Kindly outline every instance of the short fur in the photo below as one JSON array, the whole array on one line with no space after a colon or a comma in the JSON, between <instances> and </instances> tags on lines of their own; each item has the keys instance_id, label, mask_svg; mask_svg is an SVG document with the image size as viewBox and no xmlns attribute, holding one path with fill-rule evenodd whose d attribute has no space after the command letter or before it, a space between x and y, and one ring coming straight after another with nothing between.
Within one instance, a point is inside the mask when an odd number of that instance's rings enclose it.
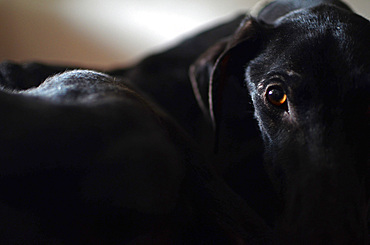
<instances>
[{"instance_id":1,"label":"short fur","mask_svg":"<svg viewBox=\"0 0 370 245\"><path fill-rule=\"evenodd\" d=\"M227 41L223 40L223 47L216 52L210 49L209 53L201 57L191 70L201 71L209 76L209 117L213 120L218 136L218 147L222 149L225 139L230 141L231 127L236 131L248 125L248 118L244 119L240 116L247 111L253 110L265 145L265 165L276 190L283 202L282 211L274 223L277 236L283 244L368 244L367 211L369 196L369 159L368 155L369 141L369 117L368 112L370 93L370 54L367 46L370 42L370 25L369 21L353 13L348 6L339 1L290 1L281 0L270 3L254 17L246 19L232 37ZM278 88L287 95L287 101L281 106L277 106L270 102L267 95L271 88ZM246 96L238 100L243 84L247 87L250 97ZM232 117L238 117L238 124L230 122ZM202 70L203 63L214 67ZM203 57L212 57L207 62ZM234 138L234 143L240 142Z\"/></svg>"},{"instance_id":2,"label":"short fur","mask_svg":"<svg viewBox=\"0 0 370 245\"><path fill-rule=\"evenodd\" d=\"M269 3L251 16L242 16L186 40L167 51L149 57L133 67L103 72L32 63L20 64L5 62L0 65L0 112L2 116L0 128L0 244L296 244L368 244L367 211L369 195L369 120L370 66L369 60L370 22L355 14L343 2L335 0L277 0ZM281 107L270 103L268 93L273 87L287 94L287 100Z\"/></svg>"}]
</instances>

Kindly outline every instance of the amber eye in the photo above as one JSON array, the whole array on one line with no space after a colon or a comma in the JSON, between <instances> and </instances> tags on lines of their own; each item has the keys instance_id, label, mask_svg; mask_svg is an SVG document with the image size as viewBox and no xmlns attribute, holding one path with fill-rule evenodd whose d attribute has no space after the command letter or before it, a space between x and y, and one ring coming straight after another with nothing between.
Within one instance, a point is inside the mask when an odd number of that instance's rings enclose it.
<instances>
[{"instance_id":1,"label":"amber eye","mask_svg":"<svg viewBox=\"0 0 370 245\"><path fill-rule=\"evenodd\" d=\"M287 99L287 95L286 94L282 88L278 86L273 86L269 88L268 89L266 95L267 98L269 102L276 106L281 106L285 103Z\"/></svg>"}]
</instances>

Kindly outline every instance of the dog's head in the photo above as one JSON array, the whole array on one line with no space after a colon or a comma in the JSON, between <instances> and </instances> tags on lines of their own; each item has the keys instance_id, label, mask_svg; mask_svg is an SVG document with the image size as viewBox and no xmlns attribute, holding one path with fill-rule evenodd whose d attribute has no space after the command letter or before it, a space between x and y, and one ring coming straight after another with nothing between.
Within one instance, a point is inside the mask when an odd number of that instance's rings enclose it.
<instances>
[{"instance_id":1,"label":"dog's head","mask_svg":"<svg viewBox=\"0 0 370 245\"><path fill-rule=\"evenodd\" d=\"M367 210L369 194L369 116L370 80L370 22L350 11L346 6L339 2L339 5L327 4L318 4L314 6L293 7L288 10L271 12L280 14L273 16L261 11L259 16L246 19L232 37L219 43L199 59L191 69L198 99L204 111L210 115L216 129L222 119L227 101L233 96L232 92L223 93L234 83L245 84L249 93L265 146L265 157L266 167L277 190L284 200L284 211L277 225L277 230L284 242L298 244L364 244L367 236ZM277 1L285 4L290 1ZM209 83L205 82L209 76Z\"/></svg>"}]
</instances>

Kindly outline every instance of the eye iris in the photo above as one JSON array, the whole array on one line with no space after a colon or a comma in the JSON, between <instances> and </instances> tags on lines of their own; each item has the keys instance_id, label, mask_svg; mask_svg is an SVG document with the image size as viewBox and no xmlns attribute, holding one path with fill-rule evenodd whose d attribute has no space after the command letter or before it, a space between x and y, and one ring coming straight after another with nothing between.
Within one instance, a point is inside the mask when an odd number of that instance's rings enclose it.
<instances>
[{"instance_id":1,"label":"eye iris","mask_svg":"<svg viewBox=\"0 0 370 245\"><path fill-rule=\"evenodd\" d=\"M269 101L273 104L277 106L283 105L285 102L287 98L287 97L283 90L279 88L273 88L269 90L267 96Z\"/></svg>"}]
</instances>

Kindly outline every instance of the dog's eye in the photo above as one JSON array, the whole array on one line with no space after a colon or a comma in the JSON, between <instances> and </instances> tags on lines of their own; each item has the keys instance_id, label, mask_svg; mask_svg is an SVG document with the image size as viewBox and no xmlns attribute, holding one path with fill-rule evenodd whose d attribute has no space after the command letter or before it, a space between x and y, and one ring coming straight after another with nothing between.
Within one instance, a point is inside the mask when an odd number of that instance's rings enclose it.
<instances>
[{"instance_id":1,"label":"dog's eye","mask_svg":"<svg viewBox=\"0 0 370 245\"><path fill-rule=\"evenodd\" d=\"M287 99L287 95L286 94L282 88L278 86L273 86L269 88L268 87L266 94L267 100L272 104L276 106L280 106L284 105Z\"/></svg>"}]
</instances>

